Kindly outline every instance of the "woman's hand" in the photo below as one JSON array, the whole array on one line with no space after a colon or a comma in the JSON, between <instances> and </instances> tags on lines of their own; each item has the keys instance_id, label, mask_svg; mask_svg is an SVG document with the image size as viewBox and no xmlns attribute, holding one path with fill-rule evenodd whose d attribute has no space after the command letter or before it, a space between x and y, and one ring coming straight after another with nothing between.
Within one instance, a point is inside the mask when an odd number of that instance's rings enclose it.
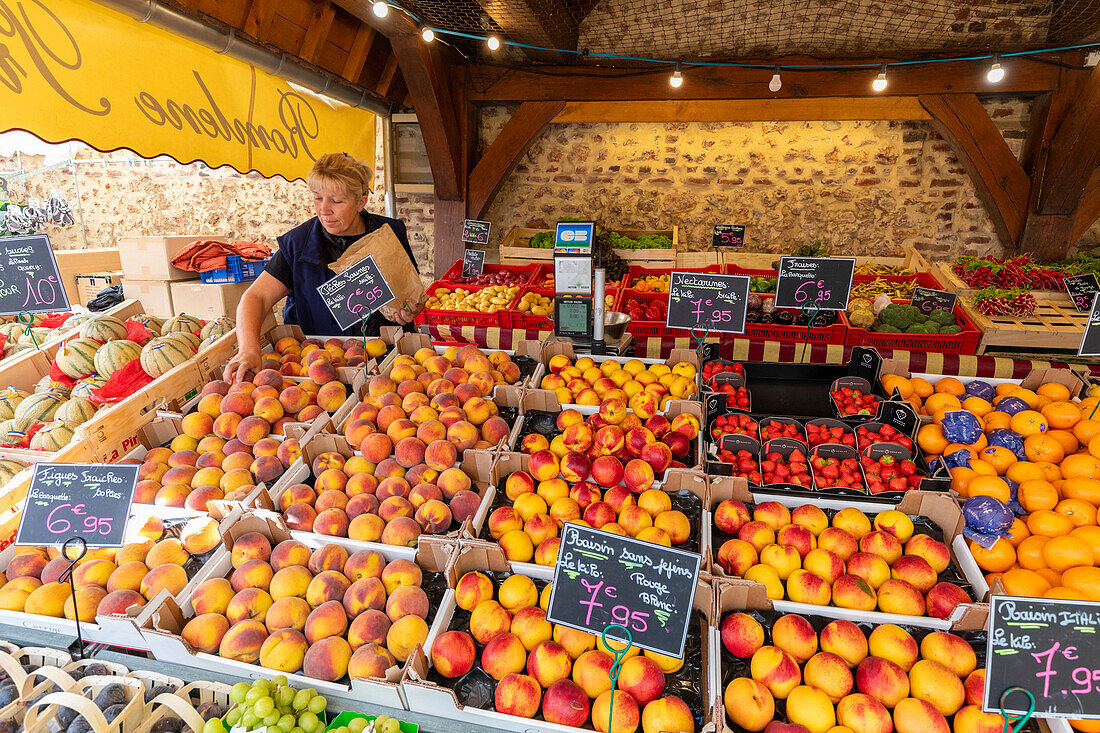
<instances>
[{"instance_id":1,"label":"woman's hand","mask_svg":"<svg viewBox=\"0 0 1100 733\"><path fill-rule=\"evenodd\" d=\"M399 325L405 325L413 320L422 308L418 308L415 304L410 304L406 301L405 305L395 313L392 320Z\"/></svg>"},{"instance_id":2,"label":"woman's hand","mask_svg":"<svg viewBox=\"0 0 1100 733\"><path fill-rule=\"evenodd\" d=\"M247 381L261 369L261 357L259 351L241 351L228 362L224 372L224 381L232 383Z\"/></svg>"}]
</instances>

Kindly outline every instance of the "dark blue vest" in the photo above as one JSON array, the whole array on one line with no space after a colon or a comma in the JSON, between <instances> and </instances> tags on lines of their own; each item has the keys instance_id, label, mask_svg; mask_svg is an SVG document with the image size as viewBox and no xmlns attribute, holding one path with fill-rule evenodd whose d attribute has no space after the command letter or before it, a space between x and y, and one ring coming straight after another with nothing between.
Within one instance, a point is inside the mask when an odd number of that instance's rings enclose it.
<instances>
[{"instance_id":1,"label":"dark blue vest","mask_svg":"<svg viewBox=\"0 0 1100 733\"><path fill-rule=\"evenodd\" d=\"M308 335L345 336L378 335L380 326L394 325L379 312L374 313L364 324L358 324L345 331L340 329L316 289L336 275L326 266L332 262L325 255L325 233L318 219L314 217L278 238L279 247L292 271L293 285L284 310L284 323L296 324ZM388 224L404 247L411 261L416 265L407 237L406 227L403 221L361 211L368 234Z\"/></svg>"}]
</instances>

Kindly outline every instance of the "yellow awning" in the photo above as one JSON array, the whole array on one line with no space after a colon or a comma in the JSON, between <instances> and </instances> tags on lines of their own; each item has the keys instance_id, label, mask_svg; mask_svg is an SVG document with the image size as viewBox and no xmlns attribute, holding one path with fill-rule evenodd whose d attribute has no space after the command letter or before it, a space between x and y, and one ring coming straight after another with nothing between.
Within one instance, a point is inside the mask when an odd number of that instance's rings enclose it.
<instances>
[{"instance_id":1,"label":"yellow awning","mask_svg":"<svg viewBox=\"0 0 1100 733\"><path fill-rule=\"evenodd\" d=\"M24 129L51 143L79 140L103 152L125 147L146 158L165 154L183 163L201 161L212 167L228 165L242 172L257 171L265 176L280 175L288 179L304 178L315 159L328 152L342 152L373 162L375 153L375 115L302 90L247 64L88 0L30 0L14 3L0 1L0 26L10 27L0 47L0 130Z\"/></svg>"}]
</instances>

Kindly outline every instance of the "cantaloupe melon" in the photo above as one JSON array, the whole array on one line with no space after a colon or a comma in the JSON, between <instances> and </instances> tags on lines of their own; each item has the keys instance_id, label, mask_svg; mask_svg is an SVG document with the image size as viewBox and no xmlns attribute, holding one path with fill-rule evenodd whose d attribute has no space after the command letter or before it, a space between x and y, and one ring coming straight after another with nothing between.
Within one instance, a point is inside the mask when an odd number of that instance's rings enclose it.
<instances>
[{"instance_id":1,"label":"cantaloupe melon","mask_svg":"<svg viewBox=\"0 0 1100 733\"><path fill-rule=\"evenodd\" d=\"M80 326L79 334L81 338L92 339L100 343L105 343L112 340L125 339L127 335L126 327L123 321L112 316L102 315L88 320Z\"/></svg>"},{"instance_id":2,"label":"cantaloupe melon","mask_svg":"<svg viewBox=\"0 0 1100 733\"><path fill-rule=\"evenodd\" d=\"M201 319L185 314L181 314L166 322L161 329L161 335L178 332L187 332L197 334L201 332L203 325Z\"/></svg>"},{"instance_id":3,"label":"cantaloupe melon","mask_svg":"<svg viewBox=\"0 0 1100 733\"><path fill-rule=\"evenodd\" d=\"M141 354L141 347L135 342L123 339L111 341L103 345L96 353L94 360L96 372L101 376L108 377L125 366L132 361L139 359Z\"/></svg>"},{"instance_id":4,"label":"cantaloupe melon","mask_svg":"<svg viewBox=\"0 0 1100 733\"><path fill-rule=\"evenodd\" d=\"M32 422L46 422L52 420L58 409L65 400L56 393L36 393L24 398L15 411L14 420L28 420Z\"/></svg>"},{"instance_id":5,"label":"cantaloupe melon","mask_svg":"<svg viewBox=\"0 0 1100 733\"><path fill-rule=\"evenodd\" d=\"M96 353L101 346L101 342L91 338L80 337L63 342L59 348L54 360L58 368L66 375L73 378L81 378L95 373L94 358Z\"/></svg>"},{"instance_id":6,"label":"cantaloupe melon","mask_svg":"<svg viewBox=\"0 0 1100 733\"><path fill-rule=\"evenodd\" d=\"M54 420L65 422L75 426L82 424L93 417L97 409L97 404L88 399L80 398L72 398L59 407L54 416Z\"/></svg>"},{"instance_id":7,"label":"cantaloupe melon","mask_svg":"<svg viewBox=\"0 0 1100 733\"><path fill-rule=\"evenodd\" d=\"M0 393L0 420L7 420L13 418L17 407L30 393L20 390L13 387L9 387Z\"/></svg>"},{"instance_id":8,"label":"cantaloupe melon","mask_svg":"<svg viewBox=\"0 0 1100 733\"><path fill-rule=\"evenodd\" d=\"M154 377L158 377L175 367L186 362L194 355L195 351L191 346L182 339L170 336L155 338L143 347L140 358L142 367L145 372Z\"/></svg>"},{"instance_id":9,"label":"cantaloupe melon","mask_svg":"<svg viewBox=\"0 0 1100 733\"><path fill-rule=\"evenodd\" d=\"M30 449L54 452L66 447L72 439L74 434L73 426L61 421L51 421L42 426L30 440Z\"/></svg>"}]
</instances>

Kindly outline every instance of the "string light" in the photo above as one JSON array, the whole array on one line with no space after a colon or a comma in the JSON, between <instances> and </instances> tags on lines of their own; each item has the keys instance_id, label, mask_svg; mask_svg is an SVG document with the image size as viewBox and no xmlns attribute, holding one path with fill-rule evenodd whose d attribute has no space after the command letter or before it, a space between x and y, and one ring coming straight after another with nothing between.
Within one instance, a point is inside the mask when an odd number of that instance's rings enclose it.
<instances>
[{"instance_id":1,"label":"string light","mask_svg":"<svg viewBox=\"0 0 1100 733\"><path fill-rule=\"evenodd\" d=\"M885 90L888 84L887 77L887 65L882 63L879 73L872 83L872 89L876 92L881 92Z\"/></svg>"},{"instance_id":2,"label":"string light","mask_svg":"<svg viewBox=\"0 0 1100 733\"><path fill-rule=\"evenodd\" d=\"M683 79L681 71L681 66L680 62L676 62L675 68L669 80L670 87L679 88L683 85Z\"/></svg>"},{"instance_id":3,"label":"string light","mask_svg":"<svg viewBox=\"0 0 1100 733\"><path fill-rule=\"evenodd\" d=\"M490 51L497 51L501 46L501 42L499 38L494 35L490 35L486 40L487 45Z\"/></svg>"},{"instance_id":4,"label":"string light","mask_svg":"<svg viewBox=\"0 0 1100 733\"><path fill-rule=\"evenodd\" d=\"M421 37L424 42L428 43L432 43L435 38L435 34L432 28L428 26L422 26L421 31Z\"/></svg>"},{"instance_id":5,"label":"string light","mask_svg":"<svg viewBox=\"0 0 1100 733\"><path fill-rule=\"evenodd\" d=\"M1003 80L1005 76L1005 72L999 61L999 54L993 54L993 62L987 73L987 80L991 83L998 83Z\"/></svg>"},{"instance_id":6,"label":"string light","mask_svg":"<svg viewBox=\"0 0 1100 733\"><path fill-rule=\"evenodd\" d=\"M782 86L782 82L780 74L780 69L779 65L776 65L768 87L771 92L778 92Z\"/></svg>"},{"instance_id":7,"label":"string light","mask_svg":"<svg viewBox=\"0 0 1100 733\"><path fill-rule=\"evenodd\" d=\"M374 15L380 18L385 18L389 12L389 4L380 0L373 4L372 8Z\"/></svg>"}]
</instances>

